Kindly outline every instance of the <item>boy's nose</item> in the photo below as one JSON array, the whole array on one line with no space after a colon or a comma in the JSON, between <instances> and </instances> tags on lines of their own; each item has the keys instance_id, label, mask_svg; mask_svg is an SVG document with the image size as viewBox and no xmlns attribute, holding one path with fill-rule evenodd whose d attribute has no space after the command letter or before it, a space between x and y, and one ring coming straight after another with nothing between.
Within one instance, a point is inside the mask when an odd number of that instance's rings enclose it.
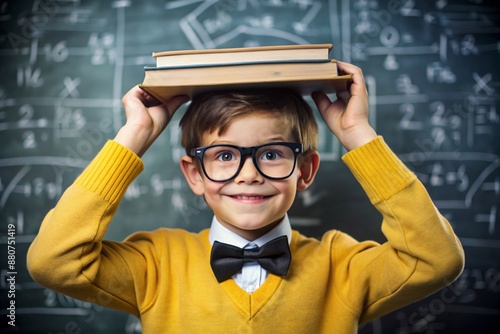
<instances>
[{"instance_id":1,"label":"boy's nose","mask_svg":"<svg viewBox=\"0 0 500 334\"><path fill-rule=\"evenodd\" d=\"M253 162L252 157L249 156L244 159L242 167L240 171L236 177L235 178L235 182L243 182L248 183L261 182L265 179L264 178L259 172Z\"/></svg>"}]
</instances>

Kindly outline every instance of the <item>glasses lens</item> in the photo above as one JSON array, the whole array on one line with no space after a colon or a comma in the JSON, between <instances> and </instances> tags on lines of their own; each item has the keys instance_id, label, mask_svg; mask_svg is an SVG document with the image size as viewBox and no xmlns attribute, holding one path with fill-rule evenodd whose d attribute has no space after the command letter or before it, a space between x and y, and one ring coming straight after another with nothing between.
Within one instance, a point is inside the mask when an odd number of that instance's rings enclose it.
<instances>
[{"instance_id":1,"label":"glasses lens","mask_svg":"<svg viewBox=\"0 0 500 334\"><path fill-rule=\"evenodd\" d=\"M210 178L217 181L230 179L236 174L241 160L241 154L237 148L226 146L214 146L206 149L203 156L203 162L206 174Z\"/></svg>"},{"instance_id":2,"label":"glasses lens","mask_svg":"<svg viewBox=\"0 0 500 334\"><path fill-rule=\"evenodd\" d=\"M295 164L295 155L293 149L283 144L270 144L259 147L255 152L255 162L260 173L266 177L279 179L288 177L293 171ZM225 181L234 177L238 172L242 158L240 150L236 147L220 145L205 148L202 161L205 172L209 178L215 181Z\"/></svg>"},{"instance_id":3,"label":"glasses lens","mask_svg":"<svg viewBox=\"0 0 500 334\"><path fill-rule=\"evenodd\" d=\"M258 166L260 170L265 176L273 178L283 178L288 176L293 170L295 163L295 155L292 149L286 145L278 144L271 144L260 147L257 151L255 155Z\"/></svg>"}]
</instances>

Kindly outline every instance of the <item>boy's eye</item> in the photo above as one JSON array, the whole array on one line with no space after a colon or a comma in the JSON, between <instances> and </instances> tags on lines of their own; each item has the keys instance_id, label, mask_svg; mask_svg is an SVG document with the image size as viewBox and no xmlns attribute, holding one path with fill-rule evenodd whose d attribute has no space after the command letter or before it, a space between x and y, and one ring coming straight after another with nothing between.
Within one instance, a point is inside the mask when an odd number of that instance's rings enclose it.
<instances>
[{"instance_id":1,"label":"boy's eye","mask_svg":"<svg viewBox=\"0 0 500 334\"><path fill-rule=\"evenodd\" d=\"M218 154L216 158L221 161L231 161L235 160L236 157L235 156L232 152L228 151L223 151Z\"/></svg>"},{"instance_id":2,"label":"boy's eye","mask_svg":"<svg viewBox=\"0 0 500 334\"><path fill-rule=\"evenodd\" d=\"M262 153L261 157L264 160L275 160L281 157L281 155L278 151L272 150L268 150Z\"/></svg>"}]
</instances>

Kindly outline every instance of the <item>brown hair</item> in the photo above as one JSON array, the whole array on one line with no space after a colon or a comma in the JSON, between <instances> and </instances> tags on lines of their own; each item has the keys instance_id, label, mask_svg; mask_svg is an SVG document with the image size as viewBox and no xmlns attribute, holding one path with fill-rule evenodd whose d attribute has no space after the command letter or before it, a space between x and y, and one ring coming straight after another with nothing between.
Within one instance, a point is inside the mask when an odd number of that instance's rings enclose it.
<instances>
[{"instance_id":1,"label":"brown hair","mask_svg":"<svg viewBox=\"0 0 500 334\"><path fill-rule=\"evenodd\" d=\"M219 135L223 133L230 123L237 117L256 111L263 111L272 113L282 118L286 127L291 129L291 133L297 141L302 143L304 147L304 152L317 149L317 137L318 127L311 108L301 95L289 89L255 89L251 90L218 91L199 94L193 98L186 112L180 122L182 132L181 143L188 155L192 148L200 147L203 134L218 131Z\"/></svg>"}]
</instances>

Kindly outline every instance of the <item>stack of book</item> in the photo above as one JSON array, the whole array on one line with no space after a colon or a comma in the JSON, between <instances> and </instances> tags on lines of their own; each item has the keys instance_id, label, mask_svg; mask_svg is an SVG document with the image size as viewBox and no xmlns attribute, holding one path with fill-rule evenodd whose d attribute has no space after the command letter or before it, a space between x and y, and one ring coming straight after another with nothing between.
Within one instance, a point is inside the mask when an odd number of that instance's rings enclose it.
<instances>
[{"instance_id":1,"label":"stack of book","mask_svg":"<svg viewBox=\"0 0 500 334\"><path fill-rule=\"evenodd\" d=\"M192 96L203 91L233 88L284 87L295 89L302 94L306 95L318 90L328 93L347 89L348 83L351 79L350 75L338 75L337 64L334 59L330 59L329 54L333 46L332 44L308 44L304 45L288 45L217 49L165 51L152 53L156 61L156 67L146 67L144 80L140 87L161 101L165 101L176 95L184 94Z\"/></svg>"}]
</instances>

